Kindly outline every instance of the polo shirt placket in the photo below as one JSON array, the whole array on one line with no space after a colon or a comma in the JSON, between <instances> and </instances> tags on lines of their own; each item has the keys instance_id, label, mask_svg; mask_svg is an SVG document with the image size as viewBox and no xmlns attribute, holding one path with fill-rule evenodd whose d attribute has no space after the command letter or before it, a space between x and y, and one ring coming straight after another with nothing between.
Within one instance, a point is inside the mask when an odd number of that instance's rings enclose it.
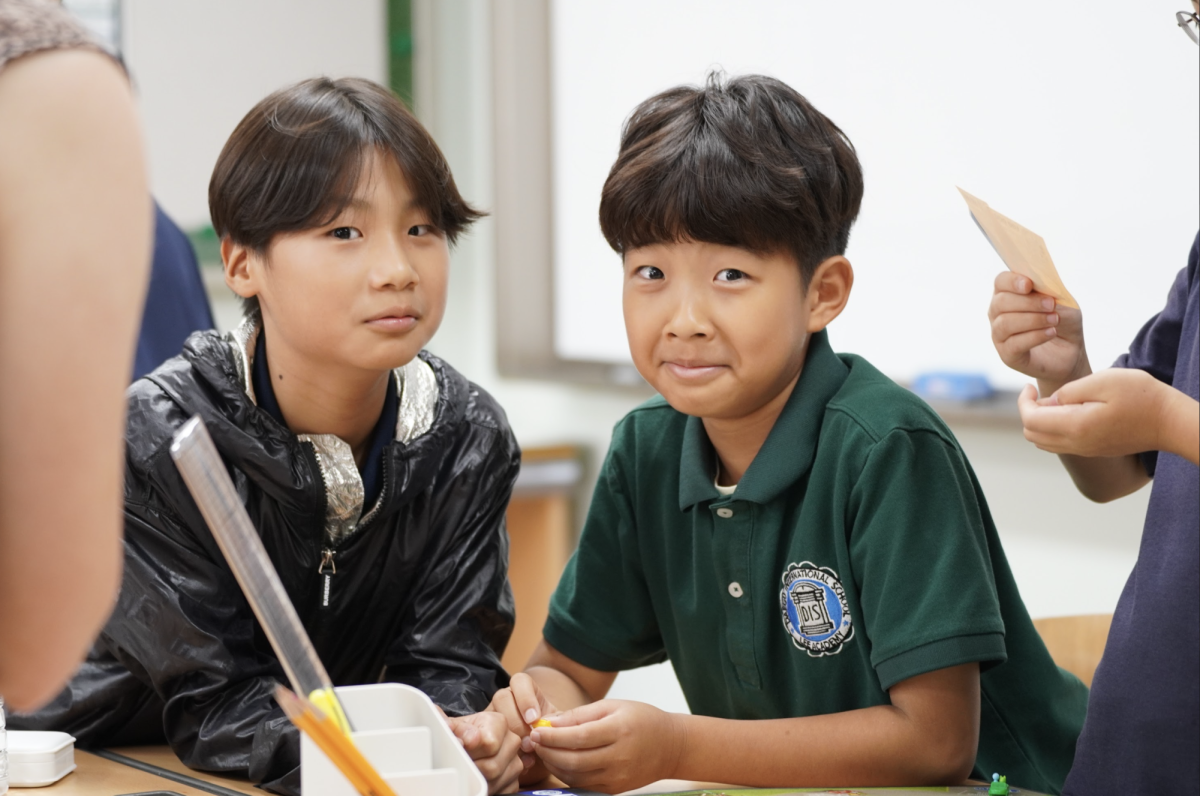
<instances>
[{"instance_id":1,"label":"polo shirt placket","mask_svg":"<svg viewBox=\"0 0 1200 796\"><path fill-rule=\"evenodd\" d=\"M755 657L756 637L754 595L756 591L752 569L755 512L752 504L737 500L736 493L731 496L710 504L707 512L697 512L698 522L706 517L711 527L717 583L725 585L721 596L725 615L725 634L729 659L734 668L739 683L745 688L760 689L762 682Z\"/></svg>"}]
</instances>

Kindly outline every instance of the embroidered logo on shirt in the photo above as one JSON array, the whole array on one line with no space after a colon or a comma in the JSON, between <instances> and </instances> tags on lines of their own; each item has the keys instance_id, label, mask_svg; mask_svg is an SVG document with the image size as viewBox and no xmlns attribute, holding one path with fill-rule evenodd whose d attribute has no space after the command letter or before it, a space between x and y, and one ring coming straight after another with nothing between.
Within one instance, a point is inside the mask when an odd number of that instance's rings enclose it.
<instances>
[{"instance_id":1,"label":"embroidered logo on shirt","mask_svg":"<svg viewBox=\"0 0 1200 796\"><path fill-rule=\"evenodd\" d=\"M780 593L780 606L784 626L796 647L805 650L812 658L837 654L853 635L853 628L844 589L833 570L806 561L798 564L790 564L782 576L783 588Z\"/></svg>"}]
</instances>

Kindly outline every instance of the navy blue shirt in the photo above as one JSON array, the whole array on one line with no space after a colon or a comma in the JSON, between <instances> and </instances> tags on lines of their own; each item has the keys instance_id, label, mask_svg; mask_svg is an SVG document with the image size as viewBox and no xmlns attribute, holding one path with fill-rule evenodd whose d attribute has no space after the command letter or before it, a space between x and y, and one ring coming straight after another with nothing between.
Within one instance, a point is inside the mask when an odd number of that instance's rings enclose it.
<instances>
[{"instance_id":1,"label":"navy blue shirt","mask_svg":"<svg viewBox=\"0 0 1200 796\"><path fill-rule=\"evenodd\" d=\"M379 496L382 489L382 460L385 447L395 439L395 431L398 419L398 393L395 377L389 376L386 396L381 414L371 433L371 447L359 470L364 486L363 513L369 511ZM252 376L255 397L259 406L283 426L287 426L276 398L270 376L265 344L265 331L261 330L257 337Z\"/></svg>"},{"instance_id":2,"label":"navy blue shirt","mask_svg":"<svg viewBox=\"0 0 1200 796\"><path fill-rule=\"evenodd\" d=\"M1143 463L1154 480L1137 563L1118 602L1103 658L1095 674L1085 725L1077 746L1075 764L1065 784L1064 793L1080 796L1196 793L1200 785L1200 487L1200 468L1172 453L1143 453ZM1164 309L1144 326L1116 365L1144 370L1200 401L1200 274L1200 235L1196 236L1187 267L1178 274Z\"/></svg>"},{"instance_id":3,"label":"navy blue shirt","mask_svg":"<svg viewBox=\"0 0 1200 796\"><path fill-rule=\"evenodd\" d=\"M136 351L133 381L155 369L166 360L179 354L186 339L192 332L214 328L214 323L195 254L187 237L155 202L154 250L149 284Z\"/></svg>"}]
</instances>

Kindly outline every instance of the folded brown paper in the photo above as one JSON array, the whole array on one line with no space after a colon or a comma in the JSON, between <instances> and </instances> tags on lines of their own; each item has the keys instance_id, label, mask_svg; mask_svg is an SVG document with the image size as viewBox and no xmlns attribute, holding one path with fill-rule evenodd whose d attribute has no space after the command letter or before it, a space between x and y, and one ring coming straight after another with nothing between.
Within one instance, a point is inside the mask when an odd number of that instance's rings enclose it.
<instances>
[{"instance_id":1,"label":"folded brown paper","mask_svg":"<svg viewBox=\"0 0 1200 796\"><path fill-rule=\"evenodd\" d=\"M1039 235L994 210L985 202L959 188L977 224L1007 267L1012 271L1030 278L1037 291L1054 297L1059 304L1078 309L1078 304L1065 287L1054 265L1044 241Z\"/></svg>"}]
</instances>

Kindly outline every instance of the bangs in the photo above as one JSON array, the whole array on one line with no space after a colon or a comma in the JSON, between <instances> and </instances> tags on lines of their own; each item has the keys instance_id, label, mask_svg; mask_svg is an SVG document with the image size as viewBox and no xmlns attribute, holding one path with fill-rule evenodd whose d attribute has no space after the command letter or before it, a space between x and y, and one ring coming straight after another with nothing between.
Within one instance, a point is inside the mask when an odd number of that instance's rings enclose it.
<instances>
[{"instance_id":1,"label":"bangs","mask_svg":"<svg viewBox=\"0 0 1200 796\"><path fill-rule=\"evenodd\" d=\"M738 247L762 254L774 253L790 248L777 231L789 223L788 214L778 201L780 187L767 170L740 160L719 136L708 135L702 128L688 133L678 151L666 156L652 146L641 147L621 166L630 179L612 178L602 201L603 232L610 246L619 253L649 245L692 241ZM803 182L803 175L793 175L798 182Z\"/></svg>"},{"instance_id":2,"label":"bangs","mask_svg":"<svg viewBox=\"0 0 1200 796\"><path fill-rule=\"evenodd\" d=\"M844 250L862 198L862 175L853 147L841 131L789 86L771 78L750 75L725 82L723 76L714 73L705 87L682 86L664 92L638 105L624 126L620 151L605 183L600 206L600 227L609 245L618 253L653 244L693 241L736 247L761 254L788 253L797 261L806 280L821 261Z\"/></svg>"},{"instance_id":3,"label":"bangs","mask_svg":"<svg viewBox=\"0 0 1200 796\"><path fill-rule=\"evenodd\" d=\"M257 251L265 251L274 235L322 226L336 219L353 202L374 153L395 159L417 204L452 245L465 228L482 215L460 196L444 157L427 132L391 92L367 80L349 78L336 81L318 77L276 92L255 106L234 131L219 158L209 188L210 211L216 233Z\"/></svg>"}]
</instances>

